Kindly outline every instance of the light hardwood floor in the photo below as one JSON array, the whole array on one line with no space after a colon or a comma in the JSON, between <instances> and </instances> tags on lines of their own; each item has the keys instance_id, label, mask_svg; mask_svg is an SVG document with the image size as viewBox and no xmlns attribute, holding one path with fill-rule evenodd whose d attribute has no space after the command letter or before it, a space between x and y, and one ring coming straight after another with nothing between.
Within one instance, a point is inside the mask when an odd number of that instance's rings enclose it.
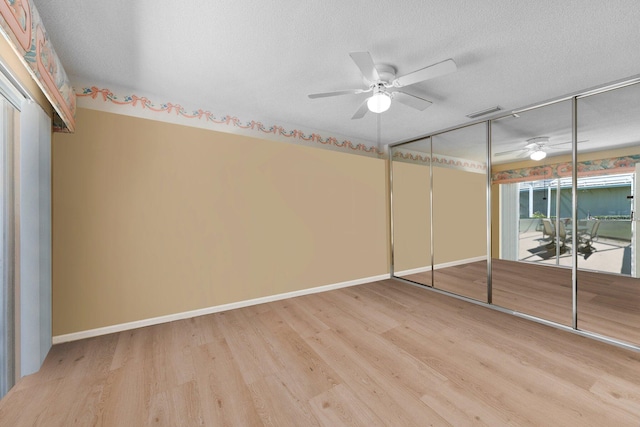
<instances>
[{"instance_id":1,"label":"light hardwood floor","mask_svg":"<svg viewBox=\"0 0 640 427\"><path fill-rule=\"evenodd\" d=\"M572 326L572 291L571 287L572 275L571 269L541 264L492 259L492 280L493 304L568 326ZM608 274L585 270L578 270L578 327L582 330L596 333L640 346L640 279L620 275ZM435 271L435 287L439 289L485 302L487 301L486 277L487 267L485 262L474 262ZM431 285L431 271L404 276L404 279L427 285Z\"/></svg>"},{"instance_id":2,"label":"light hardwood floor","mask_svg":"<svg viewBox=\"0 0 640 427\"><path fill-rule=\"evenodd\" d=\"M207 425L251 426L270 425L295 426L426 426L509 425L552 426L640 426L640 354L588 339L391 280L377 282L54 346L39 373L23 378L0 403L0 426L80 426Z\"/></svg>"}]
</instances>

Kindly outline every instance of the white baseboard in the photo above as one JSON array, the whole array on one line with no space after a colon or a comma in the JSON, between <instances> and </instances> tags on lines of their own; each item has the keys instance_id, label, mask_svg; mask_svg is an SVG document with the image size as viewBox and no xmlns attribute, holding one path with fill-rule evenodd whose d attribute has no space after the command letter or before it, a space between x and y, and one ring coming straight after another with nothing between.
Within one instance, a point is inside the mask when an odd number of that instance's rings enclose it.
<instances>
[{"instance_id":1,"label":"white baseboard","mask_svg":"<svg viewBox=\"0 0 640 427\"><path fill-rule=\"evenodd\" d=\"M61 335L53 336L52 340L52 344L56 344L104 335L179 320L245 307L290 298L338 289L390 278L389 274L375 276L311 288L231 303L184 312L119 324Z\"/></svg>"},{"instance_id":2,"label":"white baseboard","mask_svg":"<svg viewBox=\"0 0 640 427\"><path fill-rule=\"evenodd\" d=\"M424 272L431 271L431 266L425 266L427 267L422 267L411 269L399 271L395 271L394 274L396 276L402 276L415 274Z\"/></svg>"},{"instance_id":3,"label":"white baseboard","mask_svg":"<svg viewBox=\"0 0 640 427\"><path fill-rule=\"evenodd\" d=\"M485 254L484 256L480 256L471 258L444 263L434 265L434 270L450 267L472 263L481 261L485 261L487 260L487 256Z\"/></svg>"},{"instance_id":4,"label":"white baseboard","mask_svg":"<svg viewBox=\"0 0 640 427\"><path fill-rule=\"evenodd\" d=\"M434 270L466 264L485 260L488 258L485 256L476 257L465 259L444 263L434 265ZM394 276L403 276L420 273L424 272L431 271L431 266L426 266L417 268L394 272Z\"/></svg>"}]
</instances>

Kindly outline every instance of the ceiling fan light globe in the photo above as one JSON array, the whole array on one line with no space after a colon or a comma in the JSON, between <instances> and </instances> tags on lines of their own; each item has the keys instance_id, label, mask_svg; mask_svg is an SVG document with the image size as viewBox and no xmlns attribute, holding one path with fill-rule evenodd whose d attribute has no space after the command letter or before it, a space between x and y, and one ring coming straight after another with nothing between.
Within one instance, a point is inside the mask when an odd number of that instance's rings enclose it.
<instances>
[{"instance_id":1,"label":"ceiling fan light globe","mask_svg":"<svg viewBox=\"0 0 640 427\"><path fill-rule=\"evenodd\" d=\"M387 93L381 92L376 93L367 100L367 106L370 111L374 113L381 113L386 111L390 108L391 102L391 97Z\"/></svg>"},{"instance_id":2,"label":"ceiling fan light globe","mask_svg":"<svg viewBox=\"0 0 640 427\"><path fill-rule=\"evenodd\" d=\"M537 150L530 154L530 159L535 161L539 161L543 159L547 156L547 153L545 151L541 150Z\"/></svg>"}]
</instances>

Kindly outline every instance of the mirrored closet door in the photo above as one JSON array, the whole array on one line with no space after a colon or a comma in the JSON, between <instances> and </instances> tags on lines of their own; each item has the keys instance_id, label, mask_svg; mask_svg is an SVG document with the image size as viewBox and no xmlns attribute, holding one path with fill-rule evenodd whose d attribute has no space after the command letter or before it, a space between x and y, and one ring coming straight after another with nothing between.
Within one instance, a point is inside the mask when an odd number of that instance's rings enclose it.
<instances>
[{"instance_id":1,"label":"mirrored closet door","mask_svg":"<svg viewBox=\"0 0 640 427\"><path fill-rule=\"evenodd\" d=\"M492 181L491 186L492 208L492 302L499 306L569 326L573 323L572 258L572 185L571 181L572 155L572 101L567 100L491 121L491 141Z\"/></svg>"},{"instance_id":2,"label":"mirrored closet door","mask_svg":"<svg viewBox=\"0 0 640 427\"><path fill-rule=\"evenodd\" d=\"M487 128L485 122L432 136L433 242L434 266L434 287L459 295L482 301L487 302L487 134Z\"/></svg>"},{"instance_id":3,"label":"mirrored closet door","mask_svg":"<svg viewBox=\"0 0 640 427\"><path fill-rule=\"evenodd\" d=\"M390 149L393 247L392 270L394 276L522 316L549 323L625 347L640 349L640 193L640 76L628 80L512 112L480 122L433 134L415 141L393 144Z\"/></svg>"},{"instance_id":4,"label":"mirrored closet door","mask_svg":"<svg viewBox=\"0 0 640 427\"><path fill-rule=\"evenodd\" d=\"M638 213L639 203L637 191L640 175L640 84L636 84L580 98L577 101L578 120L577 169L577 222L578 226L577 259L577 298L578 328L632 343L640 343L640 253L638 246Z\"/></svg>"},{"instance_id":5,"label":"mirrored closet door","mask_svg":"<svg viewBox=\"0 0 640 427\"><path fill-rule=\"evenodd\" d=\"M431 168L430 164L431 152L431 138L424 139L390 149L392 182L391 204L393 219L393 263L394 275L423 285L432 286L431 217Z\"/></svg>"}]
</instances>

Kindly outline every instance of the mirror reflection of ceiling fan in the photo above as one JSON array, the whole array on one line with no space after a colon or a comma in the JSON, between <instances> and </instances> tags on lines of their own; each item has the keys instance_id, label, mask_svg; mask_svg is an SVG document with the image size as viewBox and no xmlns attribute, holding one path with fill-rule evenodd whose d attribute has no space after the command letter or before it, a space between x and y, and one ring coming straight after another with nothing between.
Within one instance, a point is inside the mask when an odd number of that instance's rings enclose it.
<instances>
[{"instance_id":1,"label":"mirror reflection of ceiling fan","mask_svg":"<svg viewBox=\"0 0 640 427\"><path fill-rule=\"evenodd\" d=\"M536 137L526 140L526 145L519 149L495 153L494 156L496 157L513 154L517 153L516 158L530 157L531 160L538 161L544 159L547 155L548 151L556 149L557 150L566 150L566 148L562 148L559 146L571 144L571 141L567 141L559 143L549 144L550 137L542 136L544 137ZM578 141L578 143L587 142L586 141Z\"/></svg>"},{"instance_id":2,"label":"mirror reflection of ceiling fan","mask_svg":"<svg viewBox=\"0 0 640 427\"><path fill-rule=\"evenodd\" d=\"M367 93L371 92L372 96L366 99L360 106L351 119L360 119L369 111L376 113L381 113L388 110L393 100L418 110L423 111L432 104L432 102L401 89L411 85L457 71L457 67L453 59L448 59L396 78L396 68L390 65L375 64L369 52L350 52L351 57L362 73L364 82L369 87L365 89L354 89L312 94L308 95L311 99L345 95Z\"/></svg>"}]
</instances>

